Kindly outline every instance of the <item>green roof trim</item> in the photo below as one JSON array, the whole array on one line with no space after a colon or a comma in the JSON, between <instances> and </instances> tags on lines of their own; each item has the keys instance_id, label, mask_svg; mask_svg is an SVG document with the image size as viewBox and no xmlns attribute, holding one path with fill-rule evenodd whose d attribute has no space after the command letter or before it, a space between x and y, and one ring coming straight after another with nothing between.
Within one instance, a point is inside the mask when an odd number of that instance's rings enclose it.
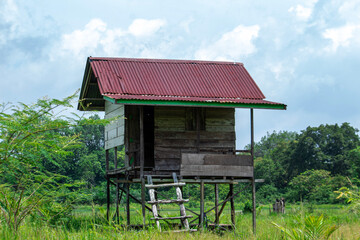
<instances>
[{"instance_id":1,"label":"green roof trim","mask_svg":"<svg viewBox=\"0 0 360 240\"><path fill-rule=\"evenodd\" d=\"M262 104L242 103L233 103L205 102L191 101L165 100L149 100L127 99L116 99L118 100L105 96L104 95L104 99L109 101L113 103L123 104L146 105L155 105L178 106L190 106L217 107L222 107L239 108L243 108L266 109L271 109L286 110L286 105L282 104L278 105L261 103Z\"/></svg>"}]
</instances>

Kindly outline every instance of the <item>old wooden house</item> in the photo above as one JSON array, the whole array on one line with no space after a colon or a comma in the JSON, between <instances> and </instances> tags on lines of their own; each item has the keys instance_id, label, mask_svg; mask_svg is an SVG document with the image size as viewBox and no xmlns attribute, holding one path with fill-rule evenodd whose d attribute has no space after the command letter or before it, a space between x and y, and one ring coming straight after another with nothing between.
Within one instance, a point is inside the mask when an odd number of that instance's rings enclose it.
<instances>
[{"instance_id":1,"label":"old wooden house","mask_svg":"<svg viewBox=\"0 0 360 240\"><path fill-rule=\"evenodd\" d=\"M204 184L214 184L216 192L218 184L230 184L230 191L226 200L219 204L219 200L215 199L215 209L216 215L215 224L219 224L219 206L224 206L229 200L232 208L232 219L235 223L235 213L233 209L233 200L237 193L233 192L233 184L240 182L249 182L253 189L253 203L255 208L255 181L253 171L253 144L254 138L253 109L286 109L286 105L265 100L264 95L241 63L225 62L144 59L109 58L88 57L80 94L79 110L84 111L98 110L105 111L105 118L113 119L105 128L105 144L108 186L108 212L110 204L110 186L114 185L117 190L116 205L118 209L119 201L119 191L125 191L128 210L129 198L134 198L129 191L131 184L141 183L142 187L142 200L136 199L142 206L145 225L145 212L146 208L153 212L157 223L161 220L155 206L161 201L152 199L152 208L146 206L145 187L152 189L156 188L154 184L180 180L186 184L201 184L200 193L202 201ZM235 143L235 108L248 108L250 114L251 150L237 150ZM123 163L119 163L116 155L117 149L125 147L126 156ZM200 213L196 213L200 227L204 220L205 209L202 202ZM109 167L109 152L115 148L115 158L114 169ZM180 218L183 224L187 217L183 214ZM128 224L130 224L130 212L127 210ZM183 208L182 201L175 202ZM255 227L255 210L254 212L254 229Z\"/></svg>"}]
</instances>

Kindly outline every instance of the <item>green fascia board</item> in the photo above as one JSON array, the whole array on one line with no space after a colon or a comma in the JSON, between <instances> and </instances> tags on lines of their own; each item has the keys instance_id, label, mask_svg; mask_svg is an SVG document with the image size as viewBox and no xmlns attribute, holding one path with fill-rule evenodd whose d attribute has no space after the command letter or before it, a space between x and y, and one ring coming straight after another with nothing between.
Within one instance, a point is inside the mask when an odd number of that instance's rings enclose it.
<instances>
[{"instance_id":1,"label":"green fascia board","mask_svg":"<svg viewBox=\"0 0 360 240\"><path fill-rule=\"evenodd\" d=\"M113 103L121 104L142 105L153 105L176 106L187 106L210 107L219 107L240 108L244 108L265 109L269 109L286 110L286 105L282 104L277 105L269 104L261 103L263 104L258 104L236 103L229 103L209 102L187 101L180 101L174 100L176 101L162 100L149 100L127 99L115 99L105 96L104 95L104 99L109 101Z\"/></svg>"}]
</instances>

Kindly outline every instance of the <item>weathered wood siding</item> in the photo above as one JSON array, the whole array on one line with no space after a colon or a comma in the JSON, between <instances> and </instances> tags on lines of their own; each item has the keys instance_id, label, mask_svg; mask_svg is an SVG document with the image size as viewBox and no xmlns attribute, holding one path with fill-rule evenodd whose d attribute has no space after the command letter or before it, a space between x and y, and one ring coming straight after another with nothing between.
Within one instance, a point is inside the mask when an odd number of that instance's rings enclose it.
<instances>
[{"instance_id":1,"label":"weathered wood siding","mask_svg":"<svg viewBox=\"0 0 360 240\"><path fill-rule=\"evenodd\" d=\"M131 153L129 154L130 160L128 157L128 160L132 161L129 163L135 166L139 166L140 165L139 156L140 138L139 140L140 133L139 120L139 106L133 105L127 105L125 109L126 115L126 136L127 142L126 151Z\"/></svg>"},{"instance_id":2,"label":"weathered wood siding","mask_svg":"<svg viewBox=\"0 0 360 240\"><path fill-rule=\"evenodd\" d=\"M108 101L105 101L105 119L114 118L112 117L117 117L117 119L113 120L113 121L105 126L105 149L109 149L122 145L124 145L124 140L125 132L124 134L125 126L124 128L125 122L124 105L120 104L114 104Z\"/></svg>"},{"instance_id":3,"label":"weathered wood siding","mask_svg":"<svg viewBox=\"0 0 360 240\"><path fill-rule=\"evenodd\" d=\"M230 177L253 177L253 166L252 157L248 155L235 155L213 154L204 154L182 153L182 156L180 174L183 176L216 176L221 177L225 176Z\"/></svg>"},{"instance_id":4,"label":"weathered wood siding","mask_svg":"<svg viewBox=\"0 0 360 240\"><path fill-rule=\"evenodd\" d=\"M186 107L155 107L154 110L155 125L154 138L154 146L155 170L162 171L179 171L181 162L181 153L195 153L198 151L204 153L216 150L223 151L235 150L235 128L234 109L226 108L204 108L205 120L205 130L200 130L199 139L196 130L190 131L186 131Z\"/></svg>"}]
</instances>

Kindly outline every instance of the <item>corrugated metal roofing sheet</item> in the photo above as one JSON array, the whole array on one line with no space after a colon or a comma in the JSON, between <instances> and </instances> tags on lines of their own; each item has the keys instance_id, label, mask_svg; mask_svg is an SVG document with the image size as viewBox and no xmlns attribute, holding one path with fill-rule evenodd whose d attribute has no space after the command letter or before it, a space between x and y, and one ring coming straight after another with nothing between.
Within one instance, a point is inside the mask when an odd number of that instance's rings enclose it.
<instances>
[{"instance_id":1,"label":"corrugated metal roofing sheet","mask_svg":"<svg viewBox=\"0 0 360 240\"><path fill-rule=\"evenodd\" d=\"M236 98L261 99L266 98L241 63L219 62L190 61L170 60L136 59L106 58L90 58L90 63L96 77L99 81L101 94L142 95L162 95L190 97Z\"/></svg>"},{"instance_id":2,"label":"corrugated metal roofing sheet","mask_svg":"<svg viewBox=\"0 0 360 240\"><path fill-rule=\"evenodd\" d=\"M158 100L175 101L188 101L230 103L274 104L284 104L266 101L265 97L242 63L206 61L174 60L146 59L118 58L103 58L89 57L90 66L94 75L97 80L101 95L116 99Z\"/></svg>"}]
</instances>

